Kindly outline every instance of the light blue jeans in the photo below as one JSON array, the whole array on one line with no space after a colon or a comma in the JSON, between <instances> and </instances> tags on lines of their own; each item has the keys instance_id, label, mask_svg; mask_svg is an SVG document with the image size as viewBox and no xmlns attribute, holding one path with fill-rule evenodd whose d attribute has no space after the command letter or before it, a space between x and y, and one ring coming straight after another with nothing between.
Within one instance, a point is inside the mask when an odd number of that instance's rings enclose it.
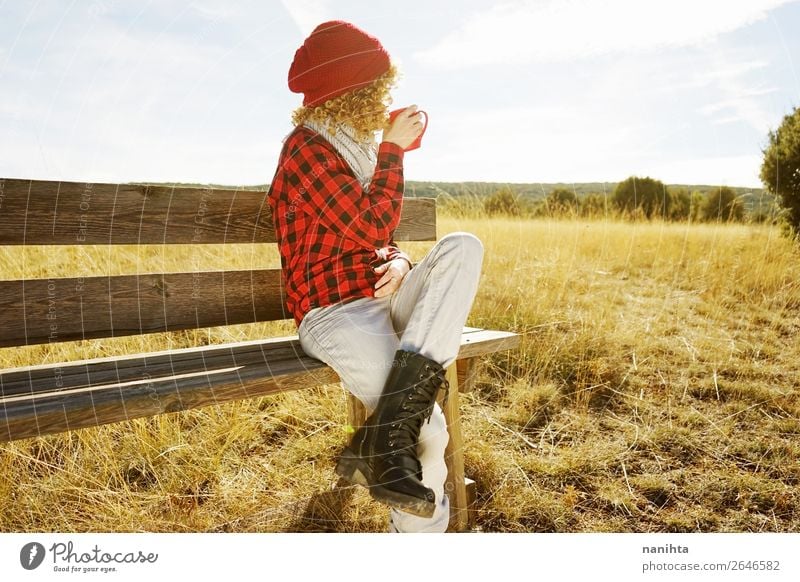
<instances>
[{"instance_id":1,"label":"light blue jeans","mask_svg":"<svg viewBox=\"0 0 800 582\"><path fill-rule=\"evenodd\" d=\"M312 309L304 316L298 331L300 342L306 354L327 363L339 376L344 387L361 401L369 413L375 408L392 367L394 356L398 349L417 352L447 367L454 363L460 348L462 331L477 291L483 259L483 244L475 235L465 232L455 232L442 236L422 260L408 272L395 292L381 298L365 297ZM423 483L434 491L438 503L432 518L424 518L394 509L390 510L390 531L407 532L445 532L449 521L449 500L444 491L447 470L444 459L448 436L444 414L437 403L429 422L422 424L417 453L422 465Z\"/></svg>"}]
</instances>

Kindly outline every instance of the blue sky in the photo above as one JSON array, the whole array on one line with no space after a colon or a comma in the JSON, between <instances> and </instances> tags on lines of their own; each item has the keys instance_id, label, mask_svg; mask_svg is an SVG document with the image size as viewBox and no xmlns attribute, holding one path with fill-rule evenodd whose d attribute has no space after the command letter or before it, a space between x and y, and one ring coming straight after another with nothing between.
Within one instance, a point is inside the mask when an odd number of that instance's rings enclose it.
<instances>
[{"instance_id":1,"label":"blue sky","mask_svg":"<svg viewBox=\"0 0 800 582\"><path fill-rule=\"evenodd\" d=\"M282 139L291 129L290 112L303 98L287 90L287 72L296 49L317 23L332 19L348 20L379 38L403 73L393 106L416 104L432 117L421 148L406 155L407 180L526 182L620 181L630 175L649 175L667 182L759 186L758 170L767 132L800 102L800 2L781 0L649 0L486 2L475 1L256 1L0 0L0 177L100 181L167 181L255 184L271 181Z\"/></svg>"}]
</instances>

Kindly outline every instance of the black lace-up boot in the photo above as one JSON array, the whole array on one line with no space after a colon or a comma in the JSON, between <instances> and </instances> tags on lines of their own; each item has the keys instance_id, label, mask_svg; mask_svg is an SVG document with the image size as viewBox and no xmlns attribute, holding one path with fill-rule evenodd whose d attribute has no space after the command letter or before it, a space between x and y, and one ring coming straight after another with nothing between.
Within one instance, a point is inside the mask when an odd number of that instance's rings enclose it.
<instances>
[{"instance_id":1,"label":"black lace-up boot","mask_svg":"<svg viewBox=\"0 0 800 582\"><path fill-rule=\"evenodd\" d=\"M398 349L395 355L393 366L376 408L359 430L354 435L351 442L344 450L336 466L336 473L350 482L368 487L373 498L405 512L424 517L432 517L436 502L434 492L422 483L422 469L416 451L422 423L430 419L439 387L445 385L445 400L449 386L444 370L440 364L418 353Z\"/></svg>"}]
</instances>

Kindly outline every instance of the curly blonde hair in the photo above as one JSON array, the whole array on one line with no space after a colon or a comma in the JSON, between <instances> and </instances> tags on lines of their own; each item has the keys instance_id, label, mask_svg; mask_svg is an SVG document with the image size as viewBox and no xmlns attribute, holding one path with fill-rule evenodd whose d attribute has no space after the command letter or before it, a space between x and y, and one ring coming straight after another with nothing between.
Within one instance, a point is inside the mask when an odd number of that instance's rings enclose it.
<instances>
[{"instance_id":1,"label":"curly blonde hair","mask_svg":"<svg viewBox=\"0 0 800 582\"><path fill-rule=\"evenodd\" d=\"M330 119L329 130L334 131L333 125L344 122L351 126L355 129L357 137L364 139L370 138L375 131L387 128L389 106L392 102L390 91L400 77L399 69L391 63L389 69L367 86L343 94L327 101L315 107L299 107L292 112L292 121L295 126L299 125L308 119L320 122Z\"/></svg>"}]
</instances>

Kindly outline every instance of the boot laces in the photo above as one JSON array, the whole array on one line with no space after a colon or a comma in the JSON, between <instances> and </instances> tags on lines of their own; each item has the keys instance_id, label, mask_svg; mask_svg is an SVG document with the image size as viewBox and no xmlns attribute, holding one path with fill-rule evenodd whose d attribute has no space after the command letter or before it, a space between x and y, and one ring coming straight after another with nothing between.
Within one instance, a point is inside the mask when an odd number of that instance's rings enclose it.
<instances>
[{"instance_id":1,"label":"boot laces","mask_svg":"<svg viewBox=\"0 0 800 582\"><path fill-rule=\"evenodd\" d=\"M443 404L446 403L449 390L449 382L444 374L437 374L431 366L426 364L423 369L418 381L409 391L400 407L397 417L391 424L389 432L389 447L396 445L402 450L409 450L416 446L418 440L421 427L424 417L429 423L435 403L434 397L442 382L445 388L445 393ZM432 374L426 376L426 372Z\"/></svg>"}]
</instances>

